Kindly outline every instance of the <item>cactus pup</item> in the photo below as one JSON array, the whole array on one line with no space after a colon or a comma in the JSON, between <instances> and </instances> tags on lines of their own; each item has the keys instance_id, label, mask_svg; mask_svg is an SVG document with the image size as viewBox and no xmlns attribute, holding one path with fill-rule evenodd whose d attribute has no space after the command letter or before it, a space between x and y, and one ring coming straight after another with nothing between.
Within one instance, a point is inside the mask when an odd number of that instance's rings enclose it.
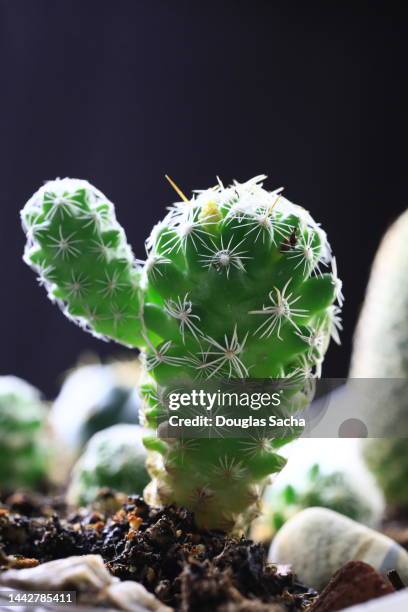
<instances>
[{"instance_id":1,"label":"cactus pup","mask_svg":"<svg viewBox=\"0 0 408 612\"><path fill-rule=\"evenodd\" d=\"M101 489L108 488L120 492L132 494L141 494L149 479L145 466L146 450L142 442L143 430L139 425L131 425L122 423L111 426L99 431L92 436L86 445L84 451L74 466L71 475L67 496L69 502L79 505L85 505L94 503Z\"/></svg>"},{"instance_id":2,"label":"cactus pup","mask_svg":"<svg viewBox=\"0 0 408 612\"><path fill-rule=\"evenodd\" d=\"M305 381L320 375L322 362L331 337L338 341L341 286L326 235L306 210L285 200L280 189L270 193L263 188L264 175L226 187L219 180L217 185L173 204L163 220L155 226L146 242L147 257L145 262L136 261L110 201L87 181L70 179L52 181L39 188L22 210L23 227L28 237L24 260L36 271L50 298L61 307L66 316L96 336L141 349L147 378L142 390L145 398L144 422L155 430L163 391L202 378L289 378L300 382L291 402L295 411L303 401ZM227 530L242 527L258 513L260 494L268 476L278 472L286 462L277 451L286 440L260 436L255 439L163 439L154 435L144 440L149 453L148 467L152 480L144 492L149 503L175 503L193 510L199 526Z\"/></svg>"}]
</instances>

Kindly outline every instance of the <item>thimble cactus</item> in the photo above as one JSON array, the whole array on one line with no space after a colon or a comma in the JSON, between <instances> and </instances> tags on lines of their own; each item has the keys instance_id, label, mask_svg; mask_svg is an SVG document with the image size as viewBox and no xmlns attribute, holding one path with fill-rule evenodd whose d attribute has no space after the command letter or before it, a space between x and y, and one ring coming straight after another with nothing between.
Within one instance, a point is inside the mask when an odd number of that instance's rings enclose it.
<instances>
[{"instance_id":1,"label":"thimble cactus","mask_svg":"<svg viewBox=\"0 0 408 612\"><path fill-rule=\"evenodd\" d=\"M145 465L146 451L142 442L143 429L139 425L117 424L96 433L88 442L83 453L74 466L68 491L68 498L70 502L81 505L86 505L93 502L101 488L108 487L120 492L131 494L142 494L149 480Z\"/></svg>"},{"instance_id":2,"label":"thimble cactus","mask_svg":"<svg viewBox=\"0 0 408 612\"><path fill-rule=\"evenodd\" d=\"M143 388L146 406L143 414L146 425L154 430L162 405L162 391L204 378L289 378L299 381L299 388L293 399L293 409L298 408L306 379L318 376L331 336L337 341L340 324L341 286L326 235L306 210L285 200L280 191L268 192L262 186L264 175L225 188L220 180L215 186L174 204L146 241L146 262L136 260L115 217L114 207L105 196L86 181L67 179L48 182L34 194L22 211L23 226L28 238L24 260L34 268L52 300L58 303L68 317L95 335L141 349L147 378ZM251 519L258 511L260 493L268 475L278 472L286 462L276 451L286 440L261 437L257 439L164 439L154 436L144 439L149 453L148 466L152 480L144 494L151 503L176 503L194 511L199 526L230 529Z\"/></svg>"},{"instance_id":3,"label":"thimble cactus","mask_svg":"<svg viewBox=\"0 0 408 612\"><path fill-rule=\"evenodd\" d=\"M32 488L46 481L49 453L45 440L45 425L46 411L40 397L40 393L28 383L14 376L0 376L0 489L15 489L16 486Z\"/></svg>"},{"instance_id":4,"label":"thimble cactus","mask_svg":"<svg viewBox=\"0 0 408 612\"><path fill-rule=\"evenodd\" d=\"M278 491L272 491L267 503L265 520L269 523L272 532L276 531L289 519L303 509L316 506L328 508L362 523L369 523L372 513L371 508L359 494L356 488L342 471L336 471L324 473L318 464L314 464L307 472L304 482L299 486L288 484Z\"/></svg>"},{"instance_id":5,"label":"thimble cactus","mask_svg":"<svg viewBox=\"0 0 408 612\"><path fill-rule=\"evenodd\" d=\"M367 440L364 446L364 453L368 466L372 469L389 505L395 507L408 509L408 456L405 436L407 420L408 367L408 286L407 282L408 256L408 211L405 211L388 230L381 243L373 264L364 304L355 334L350 375L354 378L392 379L377 386L379 390L370 406L376 421L381 423L384 431L384 437Z\"/></svg>"}]
</instances>

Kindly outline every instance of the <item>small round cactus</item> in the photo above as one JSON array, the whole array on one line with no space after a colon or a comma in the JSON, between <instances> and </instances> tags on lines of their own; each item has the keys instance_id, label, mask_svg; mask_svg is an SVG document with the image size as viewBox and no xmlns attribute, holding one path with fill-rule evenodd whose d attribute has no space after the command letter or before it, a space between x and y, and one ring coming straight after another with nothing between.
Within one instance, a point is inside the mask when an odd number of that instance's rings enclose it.
<instances>
[{"instance_id":1,"label":"small round cactus","mask_svg":"<svg viewBox=\"0 0 408 612\"><path fill-rule=\"evenodd\" d=\"M364 304L355 334L350 374L351 378L393 379L391 383L379 384L379 392L372 400L370 407L376 423L380 423L385 437L368 440L364 445L364 454L368 465L373 472L390 506L408 509L408 457L406 440L403 436L407 429L408 357L408 286L407 281L408 259L408 211L405 211L390 228L385 235L374 260Z\"/></svg>"},{"instance_id":2,"label":"small round cactus","mask_svg":"<svg viewBox=\"0 0 408 612\"><path fill-rule=\"evenodd\" d=\"M146 243L147 261L137 262L115 217L113 205L101 193L85 181L66 179L46 183L28 202L22 212L23 225L28 237L25 260L34 268L52 300L59 303L66 315L94 334L142 349L146 379L142 389L145 400L144 418L147 426L155 430L158 416L163 413L162 394L179 386L192 386L200 378L290 378L293 383L291 409L295 411L311 398L312 386L308 382L320 374L322 362L331 337L338 341L341 286L326 235L306 210L289 202L279 191L269 192L262 188L263 175L249 181L225 187L221 183L173 205L163 220L155 226ZM228 529L244 524L259 511L260 494L268 476L279 471L286 461L276 451L286 440L261 437L257 439L162 439L153 435L144 441L150 452L148 466L152 481L145 494L151 503L177 503L194 511L199 526Z\"/></svg>"},{"instance_id":3,"label":"small round cactus","mask_svg":"<svg viewBox=\"0 0 408 612\"><path fill-rule=\"evenodd\" d=\"M369 522L372 515L370 507L359 494L344 473L337 471L326 473L322 472L319 464L314 464L308 471L301 486L296 487L290 484L275 492L272 490L271 494L267 501L265 522L269 523L272 533L277 530L289 519L303 509L317 506L327 508L349 517L359 522L365 523Z\"/></svg>"},{"instance_id":4,"label":"small round cactus","mask_svg":"<svg viewBox=\"0 0 408 612\"><path fill-rule=\"evenodd\" d=\"M18 487L32 488L46 481L49 455L49 451L45 441L45 429L46 410L41 400L40 393L33 387L26 382L13 376L0 376L0 489L14 489Z\"/></svg>"},{"instance_id":5,"label":"small round cactus","mask_svg":"<svg viewBox=\"0 0 408 612\"><path fill-rule=\"evenodd\" d=\"M146 457L146 451L142 442L143 430L139 425L118 424L98 432L89 440L82 455L74 466L67 495L69 501L74 504L85 505L92 503L96 498L100 489L107 487L123 493L141 495L149 480L145 465Z\"/></svg>"}]
</instances>

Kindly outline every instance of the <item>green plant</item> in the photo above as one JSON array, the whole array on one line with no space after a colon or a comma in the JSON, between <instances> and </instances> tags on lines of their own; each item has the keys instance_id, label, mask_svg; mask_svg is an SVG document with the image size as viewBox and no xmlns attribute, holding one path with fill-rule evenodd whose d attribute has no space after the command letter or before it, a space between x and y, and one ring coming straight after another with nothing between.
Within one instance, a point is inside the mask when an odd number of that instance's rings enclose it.
<instances>
[{"instance_id":1,"label":"green plant","mask_svg":"<svg viewBox=\"0 0 408 612\"><path fill-rule=\"evenodd\" d=\"M67 496L71 503L85 505L92 503L96 498L100 489L106 487L114 489L119 492L131 494L141 494L149 479L145 466L146 452L142 442L143 430L139 425L117 424L96 433L88 442L83 453L73 468Z\"/></svg>"},{"instance_id":2,"label":"green plant","mask_svg":"<svg viewBox=\"0 0 408 612\"><path fill-rule=\"evenodd\" d=\"M325 507L363 523L367 522L371 516L370 508L359 495L349 482L344 473L337 471L329 473L322 473L319 464L314 464L306 474L305 482L299 488L289 484L279 491L272 492L267 504L266 520L270 523L273 531L277 531L286 521L299 511L311 507Z\"/></svg>"},{"instance_id":3,"label":"green plant","mask_svg":"<svg viewBox=\"0 0 408 612\"><path fill-rule=\"evenodd\" d=\"M290 378L293 383L288 409L296 410L310 399L313 387L306 382L318 375L331 335L338 340L339 307L334 304L341 296L341 286L325 233L304 209L287 201L278 190L271 193L262 188L263 175L242 184L236 182L226 189L221 183L173 205L163 220L155 226L146 243L147 259L142 263L135 260L122 229L116 221L113 205L86 181L64 179L47 183L29 200L22 212L23 225L28 237L24 260L36 271L50 298L58 303L69 318L97 336L142 349L147 379L143 387L146 406L144 414L147 425L154 429L162 409L162 393L178 386L193 385L198 378ZM150 502L163 503L174 502L192 509L200 526L229 529L246 522L258 512L260 493L267 477L281 469L285 462L276 450L290 439L201 439L175 440L152 436L144 441L150 452L148 465L152 480L145 494ZM331 271L323 274L321 265L331 265Z\"/></svg>"},{"instance_id":4,"label":"green plant","mask_svg":"<svg viewBox=\"0 0 408 612\"><path fill-rule=\"evenodd\" d=\"M363 455L367 465L373 473L378 484L383 493L388 506L394 510L406 512L408 508L408 470L407 443L406 438L374 438L365 442L363 449Z\"/></svg>"},{"instance_id":5,"label":"green plant","mask_svg":"<svg viewBox=\"0 0 408 612\"><path fill-rule=\"evenodd\" d=\"M390 506L408 509L408 456L406 444L407 420L408 367L408 285L407 281L408 259L408 211L405 211L393 224L386 233L377 252L372 268L366 296L355 334L350 374L351 378L378 379L376 386L377 391L370 404L369 408L379 432L383 434L383 438L374 438L364 443L364 454L368 465L373 472Z\"/></svg>"},{"instance_id":6,"label":"green plant","mask_svg":"<svg viewBox=\"0 0 408 612\"><path fill-rule=\"evenodd\" d=\"M41 483L46 481L49 455L49 450L45 442L45 428L46 410L41 400L40 393L28 383L14 376L0 376L0 488L11 489L18 487L24 487L33 488Z\"/></svg>"}]
</instances>

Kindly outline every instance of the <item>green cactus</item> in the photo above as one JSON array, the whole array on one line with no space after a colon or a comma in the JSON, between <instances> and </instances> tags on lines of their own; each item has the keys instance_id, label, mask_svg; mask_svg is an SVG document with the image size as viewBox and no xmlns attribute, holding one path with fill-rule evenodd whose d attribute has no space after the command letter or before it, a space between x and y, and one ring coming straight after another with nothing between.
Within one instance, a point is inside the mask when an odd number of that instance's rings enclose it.
<instances>
[{"instance_id":1,"label":"green cactus","mask_svg":"<svg viewBox=\"0 0 408 612\"><path fill-rule=\"evenodd\" d=\"M341 301L341 286L325 233L304 209L287 201L278 190L271 193L262 188L263 175L242 184L236 182L225 189L220 181L216 187L196 193L191 200L175 203L161 222L156 225L146 243L147 261L137 262L115 217L112 203L86 181L64 179L47 183L31 198L22 211L23 226L28 236L25 259L37 272L51 299L58 302L67 316L96 335L141 348L147 377L143 390L146 403L143 419L153 430L162 411L162 393L181 385L193 385L197 378L290 378L299 382L292 392L291 406L294 411L307 400L304 393L305 381L320 375L322 361L332 335L338 341L339 310L334 300ZM287 440L262 438L253 441L234 439L165 439L153 436L144 440L149 451L148 468L153 480L144 493L150 503L174 503L193 509L199 526L229 529L243 524L258 513L260 493L268 476L279 471L286 462L276 451ZM328 273L322 273L321 265L332 265Z\"/></svg>"},{"instance_id":2,"label":"green cactus","mask_svg":"<svg viewBox=\"0 0 408 612\"><path fill-rule=\"evenodd\" d=\"M373 473L378 484L383 493L389 509L393 511L406 512L408 508L408 469L407 442L406 438L397 438L393 439L385 438L374 438L364 442L363 455L367 465Z\"/></svg>"},{"instance_id":3,"label":"green cactus","mask_svg":"<svg viewBox=\"0 0 408 612\"><path fill-rule=\"evenodd\" d=\"M49 455L49 450L45 441L45 428L46 410L36 389L24 381L13 376L0 376L0 489L14 489L18 487L25 487L32 488L46 481Z\"/></svg>"},{"instance_id":4,"label":"green cactus","mask_svg":"<svg viewBox=\"0 0 408 612\"><path fill-rule=\"evenodd\" d=\"M270 496L267 500L266 520L270 525L273 532L277 531L284 523L297 513L306 508L318 506L328 508L363 523L368 523L372 515L371 509L357 491L343 472L337 471L323 474L318 464L314 464L309 470L302 485L298 487L288 484L279 491L272 491Z\"/></svg>"},{"instance_id":5,"label":"green cactus","mask_svg":"<svg viewBox=\"0 0 408 612\"><path fill-rule=\"evenodd\" d=\"M406 439L397 435L407 431L408 358L408 285L407 281L408 259L408 209L397 219L384 236L374 261L363 307L355 334L350 374L350 378L363 378L394 379L392 383L379 386L379 391L372 400L370 408L376 423L380 423L386 437L367 440L364 444L364 454L368 465L375 475L389 505L408 509L408 457Z\"/></svg>"},{"instance_id":6,"label":"green cactus","mask_svg":"<svg viewBox=\"0 0 408 612\"><path fill-rule=\"evenodd\" d=\"M117 424L96 433L88 442L83 453L76 463L72 471L71 479L67 494L68 499L72 504L86 505L95 501L101 488L108 487L120 492L131 494L142 494L149 480L145 465L146 451L142 443L143 429L137 425Z\"/></svg>"}]
</instances>

